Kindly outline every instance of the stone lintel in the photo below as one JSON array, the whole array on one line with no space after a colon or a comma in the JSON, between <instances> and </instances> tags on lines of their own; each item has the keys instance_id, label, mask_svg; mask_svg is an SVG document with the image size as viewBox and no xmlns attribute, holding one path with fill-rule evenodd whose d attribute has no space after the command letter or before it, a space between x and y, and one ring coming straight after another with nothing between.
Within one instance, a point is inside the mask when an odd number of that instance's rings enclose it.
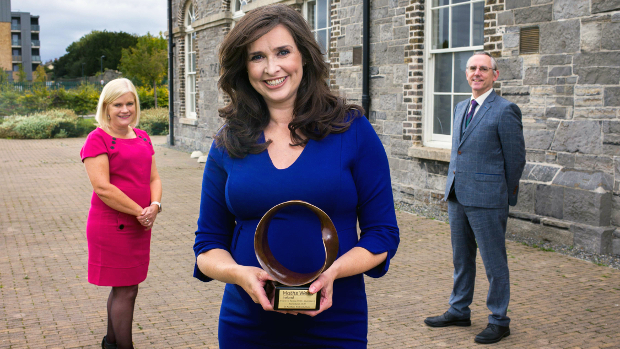
<instances>
[{"instance_id":1,"label":"stone lintel","mask_svg":"<svg viewBox=\"0 0 620 349\"><path fill-rule=\"evenodd\" d=\"M219 13L207 16L194 22L193 28L197 31L206 29L228 23L232 23L232 13L228 11Z\"/></svg>"}]
</instances>

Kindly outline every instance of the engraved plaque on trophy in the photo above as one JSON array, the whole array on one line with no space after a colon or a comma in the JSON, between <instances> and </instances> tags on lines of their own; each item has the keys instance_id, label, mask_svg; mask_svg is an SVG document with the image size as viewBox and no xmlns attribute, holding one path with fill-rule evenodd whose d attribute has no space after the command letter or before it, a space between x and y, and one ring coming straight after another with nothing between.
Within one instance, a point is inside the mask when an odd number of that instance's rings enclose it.
<instances>
[{"instance_id":1,"label":"engraved plaque on trophy","mask_svg":"<svg viewBox=\"0 0 620 349\"><path fill-rule=\"evenodd\" d=\"M270 209L261 219L256 229L254 241L255 253L262 268L274 279L273 286L273 302L275 310L318 310L320 306L320 291L312 295L309 291L310 284L332 265L338 255L338 237L334 224L326 213L317 207L306 202L297 200L292 200L277 205ZM321 226L322 239L326 257L323 266L314 272L306 273L298 273L290 270L277 261L273 255L268 243L267 233L271 220L281 208L296 205L305 207L312 211L319 219Z\"/></svg>"}]
</instances>

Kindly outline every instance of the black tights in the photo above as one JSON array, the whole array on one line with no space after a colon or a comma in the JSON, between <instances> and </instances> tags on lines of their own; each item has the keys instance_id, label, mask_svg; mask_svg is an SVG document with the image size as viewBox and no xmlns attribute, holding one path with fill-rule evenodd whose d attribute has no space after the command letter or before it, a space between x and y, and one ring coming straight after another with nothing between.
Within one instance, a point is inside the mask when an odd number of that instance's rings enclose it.
<instances>
[{"instance_id":1,"label":"black tights","mask_svg":"<svg viewBox=\"0 0 620 349\"><path fill-rule=\"evenodd\" d=\"M116 343L119 349L133 349L132 338L132 326L135 301L138 293L138 285L132 285L134 286L112 287L107 303L108 322L107 335L106 339L108 343Z\"/></svg>"}]
</instances>

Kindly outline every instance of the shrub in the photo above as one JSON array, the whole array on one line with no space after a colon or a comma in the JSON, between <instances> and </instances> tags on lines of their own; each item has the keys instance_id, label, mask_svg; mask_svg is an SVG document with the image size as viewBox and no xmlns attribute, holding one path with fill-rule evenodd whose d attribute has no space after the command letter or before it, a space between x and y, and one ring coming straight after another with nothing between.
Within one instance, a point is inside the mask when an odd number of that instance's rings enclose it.
<instances>
[{"instance_id":1,"label":"shrub","mask_svg":"<svg viewBox=\"0 0 620 349\"><path fill-rule=\"evenodd\" d=\"M50 96L52 108L63 108L70 109L79 115L94 114L96 111L98 101L100 93L99 89L92 84L82 84L76 89L65 90L64 88L52 91Z\"/></svg>"},{"instance_id":2,"label":"shrub","mask_svg":"<svg viewBox=\"0 0 620 349\"><path fill-rule=\"evenodd\" d=\"M148 86L141 86L137 88L138 96L140 100L140 109L147 109L154 108L154 97L153 88ZM166 86L157 86L157 96L158 108L164 108L168 107L168 96L169 98L168 89Z\"/></svg>"},{"instance_id":3,"label":"shrub","mask_svg":"<svg viewBox=\"0 0 620 349\"><path fill-rule=\"evenodd\" d=\"M0 125L0 138L11 138L34 139L72 137L77 137L86 135L96 127L91 120L86 120L79 117L72 110L62 109L54 109L46 112L37 113L29 116L14 116L6 117Z\"/></svg>"},{"instance_id":4,"label":"shrub","mask_svg":"<svg viewBox=\"0 0 620 349\"><path fill-rule=\"evenodd\" d=\"M138 128L145 131L150 135L167 135L168 133L169 120L168 117L168 108L154 108L150 109L142 110L141 113Z\"/></svg>"},{"instance_id":5,"label":"shrub","mask_svg":"<svg viewBox=\"0 0 620 349\"><path fill-rule=\"evenodd\" d=\"M0 89L0 115L25 115L44 110L50 107L51 103L49 92L46 88L36 88L31 90L27 90L23 92L16 89L9 85Z\"/></svg>"}]
</instances>

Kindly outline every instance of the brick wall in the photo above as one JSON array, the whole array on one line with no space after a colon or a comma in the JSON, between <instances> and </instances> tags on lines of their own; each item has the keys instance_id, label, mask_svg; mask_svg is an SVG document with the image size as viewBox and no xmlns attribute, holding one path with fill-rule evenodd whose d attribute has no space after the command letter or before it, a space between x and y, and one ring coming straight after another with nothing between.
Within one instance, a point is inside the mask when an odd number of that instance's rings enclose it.
<instances>
[{"instance_id":1,"label":"brick wall","mask_svg":"<svg viewBox=\"0 0 620 349\"><path fill-rule=\"evenodd\" d=\"M12 70L12 61L11 38L11 32L10 30L11 26L11 22L0 22L0 69L7 71Z\"/></svg>"}]
</instances>

